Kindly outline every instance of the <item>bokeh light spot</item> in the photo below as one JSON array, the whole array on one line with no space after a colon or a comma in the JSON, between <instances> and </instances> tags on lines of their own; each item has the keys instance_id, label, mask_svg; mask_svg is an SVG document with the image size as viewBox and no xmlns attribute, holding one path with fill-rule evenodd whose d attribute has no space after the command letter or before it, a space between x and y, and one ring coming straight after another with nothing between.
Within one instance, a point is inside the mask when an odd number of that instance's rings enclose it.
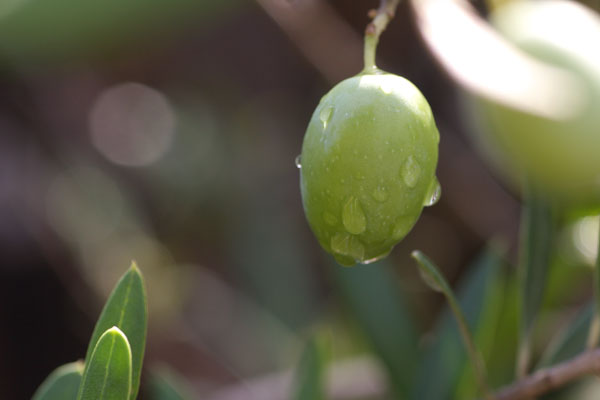
<instances>
[{"instance_id":1,"label":"bokeh light spot","mask_svg":"<svg viewBox=\"0 0 600 400\"><path fill-rule=\"evenodd\" d=\"M114 163L126 166L143 166L151 164L160 159L170 147L175 129L175 116L172 108L163 94L147 86L136 83L124 83L107 89L100 94L93 105L90 116L90 131L92 142L101 154Z\"/></svg>"}]
</instances>

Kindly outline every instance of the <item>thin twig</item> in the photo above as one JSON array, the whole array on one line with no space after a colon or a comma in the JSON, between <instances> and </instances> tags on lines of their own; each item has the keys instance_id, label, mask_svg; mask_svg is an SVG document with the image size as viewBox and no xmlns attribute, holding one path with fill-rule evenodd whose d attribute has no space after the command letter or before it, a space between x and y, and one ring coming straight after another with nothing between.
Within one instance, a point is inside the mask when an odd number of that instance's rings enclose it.
<instances>
[{"instance_id":1,"label":"thin twig","mask_svg":"<svg viewBox=\"0 0 600 400\"><path fill-rule=\"evenodd\" d=\"M592 351L588 351L581 354L572 359L548 368L539 370L535 373L500 390L494 396L496 400L524 400L536 397L562 386L567 383L585 375L593 374L600 371L600 348Z\"/></svg>"},{"instance_id":2,"label":"thin twig","mask_svg":"<svg viewBox=\"0 0 600 400\"><path fill-rule=\"evenodd\" d=\"M376 49L380 35L386 28L391 19L393 18L400 0L381 0L380 5L378 9L369 11L369 16L373 19L367 26L365 30L364 65L365 70L370 70L376 68L375 63L375 55Z\"/></svg>"}]
</instances>

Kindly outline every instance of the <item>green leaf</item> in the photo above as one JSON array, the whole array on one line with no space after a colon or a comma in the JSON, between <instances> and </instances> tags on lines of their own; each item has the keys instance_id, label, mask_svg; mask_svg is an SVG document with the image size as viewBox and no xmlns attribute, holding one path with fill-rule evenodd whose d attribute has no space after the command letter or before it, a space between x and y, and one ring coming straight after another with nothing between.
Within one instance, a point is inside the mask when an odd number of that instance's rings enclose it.
<instances>
[{"instance_id":1,"label":"green leaf","mask_svg":"<svg viewBox=\"0 0 600 400\"><path fill-rule=\"evenodd\" d=\"M332 272L337 285L359 325L364 331L373 348L386 367L392 385L398 398L406 398L413 383L413 378L418 357L418 340L414 321L408 310L407 304L390 264L384 260L370 265L357 265L351 268L343 268L332 263Z\"/></svg>"},{"instance_id":2,"label":"green leaf","mask_svg":"<svg viewBox=\"0 0 600 400\"><path fill-rule=\"evenodd\" d=\"M142 275L136 264L132 263L130 268L119 281L109 297L97 322L86 353L86 366L98 341L105 331L114 326L118 327L128 339L132 355L132 383L131 400L136 398L139 386L146 340L147 322L147 305L146 294Z\"/></svg>"},{"instance_id":3,"label":"green leaf","mask_svg":"<svg viewBox=\"0 0 600 400\"><path fill-rule=\"evenodd\" d=\"M451 399L457 388L459 381L467 366L467 355L461 336L459 326L447 305L439 318L435 332L434 342L421 359L416 368L418 370L411 398L417 400L428 400ZM490 309L494 298L493 294L497 292L497 286L501 284L500 273L501 260L496 251L487 249L470 267L467 275L460 283L458 289L458 305L464 314L466 323L472 332L477 336L478 329L486 316L486 311ZM442 289L448 284L440 280L439 272L429 274L434 283ZM433 271L424 270L426 274ZM474 386L474 380L470 384Z\"/></svg>"},{"instance_id":4,"label":"green leaf","mask_svg":"<svg viewBox=\"0 0 600 400\"><path fill-rule=\"evenodd\" d=\"M296 372L296 376L293 400L325 400L324 376L325 372L325 352L322 344L318 342L314 337L308 343L305 349Z\"/></svg>"},{"instance_id":5,"label":"green leaf","mask_svg":"<svg viewBox=\"0 0 600 400\"><path fill-rule=\"evenodd\" d=\"M521 229L521 256L519 269L521 282L521 299L520 340L517 372L519 376L525 375L529 367L530 357L530 347L529 342L538 313L541 307L546 287L556 227L551 205L544 198L534 191L529 190L526 198L526 202L523 213Z\"/></svg>"},{"instance_id":6,"label":"green leaf","mask_svg":"<svg viewBox=\"0 0 600 400\"><path fill-rule=\"evenodd\" d=\"M91 357L87 363L79 391L78 400L129 400L132 387L132 358L130 345L124 333L116 327L109 329L101 336L94 349Z\"/></svg>"},{"instance_id":7,"label":"green leaf","mask_svg":"<svg viewBox=\"0 0 600 400\"><path fill-rule=\"evenodd\" d=\"M76 400L84 368L84 363L80 361L71 363L66 364L54 370L39 387L33 396L31 400Z\"/></svg>"}]
</instances>

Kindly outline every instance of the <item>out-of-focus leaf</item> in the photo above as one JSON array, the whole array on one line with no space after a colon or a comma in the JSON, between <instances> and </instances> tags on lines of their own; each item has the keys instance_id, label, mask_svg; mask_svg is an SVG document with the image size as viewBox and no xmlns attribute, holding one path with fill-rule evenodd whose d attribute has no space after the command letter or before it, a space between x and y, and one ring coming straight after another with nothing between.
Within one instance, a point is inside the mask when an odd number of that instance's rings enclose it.
<instances>
[{"instance_id":1,"label":"out-of-focus leaf","mask_svg":"<svg viewBox=\"0 0 600 400\"><path fill-rule=\"evenodd\" d=\"M155 400L187 400L192 398L190 395L186 385L181 377L177 375L174 371L161 366L160 371L153 372L149 381L149 385L150 399Z\"/></svg>"},{"instance_id":2,"label":"out-of-focus leaf","mask_svg":"<svg viewBox=\"0 0 600 400\"><path fill-rule=\"evenodd\" d=\"M238 4L240 0L204 0L199 2L192 0L130 0L126 1L114 0L92 1L68 0L13 0L0 2L0 56L19 62L50 61L95 56L102 52L113 50L127 43L132 44L150 34L154 43L181 27L199 20L209 21L217 16L219 12Z\"/></svg>"},{"instance_id":3,"label":"out-of-focus leaf","mask_svg":"<svg viewBox=\"0 0 600 400\"><path fill-rule=\"evenodd\" d=\"M83 362L78 361L72 363L66 364L54 370L39 387L33 396L31 400L76 400L83 372L84 366Z\"/></svg>"},{"instance_id":4,"label":"out-of-focus leaf","mask_svg":"<svg viewBox=\"0 0 600 400\"><path fill-rule=\"evenodd\" d=\"M374 350L383 362L387 368L392 385L398 398L406 398L412 385L418 353L417 348L418 342L415 325L390 265L385 260L369 265L358 265L351 268L343 268L336 264L332 264L332 272L338 286L360 326L364 331Z\"/></svg>"},{"instance_id":5,"label":"out-of-focus leaf","mask_svg":"<svg viewBox=\"0 0 600 400\"><path fill-rule=\"evenodd\" d=\"M571 323L567 323L562 331L558 333L543 354L537 366L537 369L549 367L553 365L567 360L574 357L585 350L588 337L590 324L594 313L594 304L590 304L583 309ZM544 400L553 400L577 398L573 396L572 390L577 388L579 382L575 382L561 388L555 392L549 393L540 398Z\"/></svg>"},{"instance_id":6,"label":"out-of-focus leaf","mask_svg":"<svg viewBox=\"0 0 600 400\"><path fill-rule=\"evenodd\" d=\"M293 400L325 400L325 395L324 375L325 369L325 352L321 343L315 338L311 338L308 343L305 349L297 369L293 396Z\"/></svg>"},{"instance_id":7,"label":"out-of-focus leaf","mask_svg":"<svg viewBox=\"0 0 600 400\"><path fill-rule=\"evenodd\" d=\"M538 364L537 369L547 367L560 362L565 361L579 354L585 350L591 320L593 313L593 305L587 305L571 323L565 324L565 328L556 336L543 354Z\"/></svg>"},{"instance_id":8,"label":"out-of-focus leaf","mask_svg":"<svg viewBox=\"0 0 600 400\"><path fill-rule=\"evenodd\" d=\"M146 340L147 320L147 305L145 289L142 274L133 262L130 268L119 281L110 296L96 324L86 355L86 368L99 339L107 330L114 326L118 327L126 336L132 353L132 383L131 400L135 399L138 391Z\"/></svg>"},{"instance_id":9,"label":"out-of-focus leaf","mask_svg":"<svg viewBox=\"0 0 600 400\"><path fill-rule=\"evenodd\" d=\"M457 324L447 305L437 325L435 339L433 344L422 358L420 364L417 368L418 372L414 384L411 398L417 400L428 400L451 399L456 391L459 380L467 365L466 351ZM476 335L489 310L496 307L494 300L497 285L502 284L499 278L501 259L495 251L487 249L470 268L468 274L461 283L457 291L459 304L464 313L468 326ZM470 384L476 387L474 379Z\"/></svg>"},{"instance_id":10,"label":"out-of-focus leaf","mask_svg":"<svg viewBox=\"0 0 600 400\"><path fill-rule=\"evenodd\" d=\"M522 219L521 246L521 256L519 268L521 283L521 298L520 341L517 371L519 375L524 375L529 367L530 350L529 343L535 321L543 301L547 280L556 227L551 205L539 194L532 190L528 190L527 197Z\"/></svg>"},{"instance_id":11,"label":"out-of-focus leaf","mask_svg":"<svg viewBox=\"0 0 600 400\"><path fill-rule=\"evenodd\" d=\"M85 371L81 383L78 400L126 400L130 398L130 394L132 390L132 359L131 350L128 340L121 330L116 327L107 330L99 339L93 351L91 358L87 361Z\"/></svg>"}]
</instances>

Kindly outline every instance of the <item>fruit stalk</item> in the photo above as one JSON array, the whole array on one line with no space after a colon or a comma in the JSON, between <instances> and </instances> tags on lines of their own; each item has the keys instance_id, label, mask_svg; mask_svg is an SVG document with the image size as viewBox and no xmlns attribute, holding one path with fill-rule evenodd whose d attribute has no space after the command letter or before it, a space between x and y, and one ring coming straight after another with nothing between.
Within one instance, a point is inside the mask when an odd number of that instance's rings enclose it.
<instances>
[{"instance_id":1,"label":"fruit stalk","mask_svg":"<svg viewBox=\"0 0 600 400\"><path fill-rule=\"evenodd\" d=\"M364 63L364 71L370 71L376 69L375 60L376 48L378 43L379 37L395 14L399 1L400 0L381 0L379 8L376 10L374 9L369 11L369 16L373 19L367 26L365 32Z\"/></svg>"}]
</instances>

